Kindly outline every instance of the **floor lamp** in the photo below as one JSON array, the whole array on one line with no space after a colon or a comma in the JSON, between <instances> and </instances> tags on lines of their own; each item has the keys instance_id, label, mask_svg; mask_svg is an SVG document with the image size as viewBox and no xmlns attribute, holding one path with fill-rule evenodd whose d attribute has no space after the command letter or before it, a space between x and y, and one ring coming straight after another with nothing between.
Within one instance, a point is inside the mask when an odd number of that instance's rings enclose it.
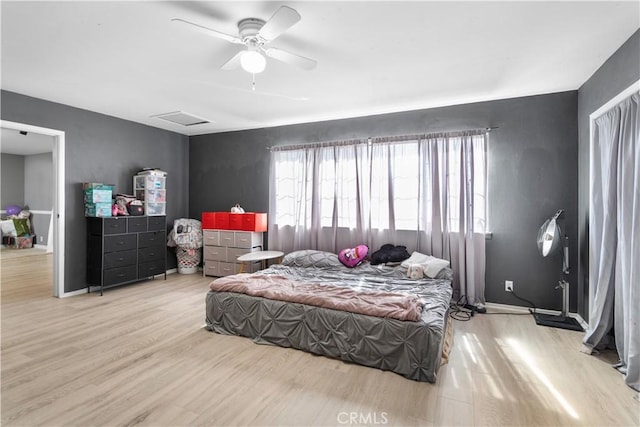
<instances>
[{"instance_id":1,"label":"floor lamp","mask_svg":"<svg viewBox=\"0 0 640 427\"><path fill-rule=\"evenodd\" d=\"M542 256L545 257L555 254L561 247L562 251L562 268L563 278L558 283L556 289L560 288L563 292L563 298L562 311L560 315L553 315L534 313L535 322L539 325L579 331L583 331L582 327L576 319L568 316L569 306L569 283L566 279L569 274L569 259L568 236L563 234L559 224L559 219L564 218L564 211L561 209L556 212L553 217L546 220L539 230L537 239L538 247Z\"/></svg>"}]
</instances>

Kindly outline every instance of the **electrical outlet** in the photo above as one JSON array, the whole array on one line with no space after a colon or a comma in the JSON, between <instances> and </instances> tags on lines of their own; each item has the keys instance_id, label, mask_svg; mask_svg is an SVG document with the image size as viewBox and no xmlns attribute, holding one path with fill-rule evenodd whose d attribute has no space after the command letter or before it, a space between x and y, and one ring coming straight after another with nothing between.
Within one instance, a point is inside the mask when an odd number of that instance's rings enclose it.
<instances>
[{"instance_id":1,"label":"electrical outlet","mask_svg":"<svg viewBox=\"0 0 640 427\"><path fill-rule=\"evenodd\" d=\"M40 243L43 243L43 236L39 236L40 238Z\"/></svg>"},{"instance_id":2,"label":"electrical outlet","mask_svg":"<svg viewBox=\"0 0 640 427\"><path fill-rule=\"evenodd\" d=\"M513 292L513 281L506 280L505 283L505 291L508 292Z\"/></svg>"}]
</instances>

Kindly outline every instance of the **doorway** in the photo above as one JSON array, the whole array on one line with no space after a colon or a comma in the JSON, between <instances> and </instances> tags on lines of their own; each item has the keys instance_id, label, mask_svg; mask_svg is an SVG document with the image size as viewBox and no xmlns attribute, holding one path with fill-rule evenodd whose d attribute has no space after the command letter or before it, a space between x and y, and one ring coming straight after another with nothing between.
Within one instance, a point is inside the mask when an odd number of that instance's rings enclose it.
<instances>
[{"instance_id":1,"label":"doorway","mask_svg":"<svg viewBox=\"0 0 640 427\"><path fill-rule=\"evenodd\" d=\"M52 158L53 206L51 213L49 239L53 241L47 245L53 250L53 287L52 294L56 297L65 297L76 293L65 293L64 288L64 268L65 228L64 206L65 202L65 133L62 131L19 123L2 120L0 120L0 127L3 131L8 130L23 133L31 133L39 135L53 137Z\"/></svg>"}]
</instances>

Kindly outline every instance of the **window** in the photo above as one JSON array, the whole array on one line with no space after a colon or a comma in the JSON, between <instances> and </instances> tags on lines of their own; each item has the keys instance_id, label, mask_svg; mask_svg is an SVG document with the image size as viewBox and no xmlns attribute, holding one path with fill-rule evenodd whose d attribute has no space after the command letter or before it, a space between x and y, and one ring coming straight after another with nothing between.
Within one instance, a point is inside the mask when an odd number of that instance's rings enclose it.
<instances>
[{"instance_id":1,"label":"window","mask_svg":"<svg viewBox=\"0 0 640 427\"><path fill-rule=\"evenodd\" d=\"M274 225L301 228L312 228L314 223L324 228L429 231L435 227L452 232L485 232L486 218L486 170L485 133L472 135L444 136L429 138L404 139L400 141L349 144L330 146L312 146L291 150L273 151L272 156L273 177L272 188L272 210L275 214Z\"/></svg>"}]
</instances>

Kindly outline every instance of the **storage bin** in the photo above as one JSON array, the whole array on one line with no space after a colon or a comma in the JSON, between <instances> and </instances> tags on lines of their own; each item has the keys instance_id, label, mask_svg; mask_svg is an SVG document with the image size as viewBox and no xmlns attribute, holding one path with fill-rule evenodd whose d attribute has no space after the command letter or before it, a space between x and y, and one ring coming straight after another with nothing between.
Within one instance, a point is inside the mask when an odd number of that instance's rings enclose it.
<instances>
[{"instance_id":1,"label":"storage bin","mask_svg":"<svg viewBox=\"0 0 640 427\"><path fill-rule=\"evenodd\" d=\"M230 230L249 231L262 232L267 231L267 213L258 213L254 212L242 213L220 212L202 212L202 229Z\"/></svg>"},{"instance_id":2,"label":"storage bin","mask_svg":"<svg viewBox=\"0 0 640 427\"><path fill-rule=\"evenodd\" d=\"M243 220L243 216L246 214L240 213L229 213L229 229L234 230L241 230L242 228Z\"/></svg>"},{"instance_id":3,"label":"storage bin","mask_svg":"<svg viewBox=\"0 0 640 427\"><path fill-rule=\"evenodd\" d=\"M147 201L151 203L165 203L166 201L166 190L162 189L155 189L153 190L149 189L151 190L147 190Z\"/></svg>"},{"instance_id":4,"label":"storage bin","mask_svg":"<svg viewBox=\"0 0 640 427\"><path fill-rule=\"evenodd\" d=\"M205 229L214 229L216 228L215 223L215 212L203 212L201 216L202 228Z\"/></svg>"},{"instance_id":5,"label":"storage bin","mask_svg":"<svg viewBox=\"0 0 640 427\"><path fill-rule=\"evenodd\" d=\"M229 217L230 213L228 212L215 212L214 215L214 228L217 229L229 229Z\"/></svg>"},{"instance_id":6,"label":"storage bin","mask_svg":"<svg viewBox=\"0 0 640 427\"><path fill-rule=\"evenodd\" d=\"M267 213L259 213L252 212L248 213L242 214L242 222L240 230L246 231L250 231L261 232L267 231Z\"/></svg>"},{"instance_id":7,"label":"storage bin","mask_svg":"<svg viewBox=\"0 0 640 427\"><path fill-rule=\"evenodd\" d=\"M136 188L141 189L145 189L149 190L154 189L165 189L165 182L166 178L162 176L141 175L137 175L133 178L136 180L134 184Z\"/></svg>"},{"instance_id":8,"label":"storage bin","mask_svg":"<svg viewBox=\"0 0 640 427\"><path fill-rule=\"evenodd\" d=\"M3 236L2 240L4 245L11 248L16 249L21 249L32 248L36 237L35 235L31 235L27 236Z\"/></svg>"},{"instance_id":9,"label":"storage bin","mask_svg":"<svg viewBox=\"0 0 640 427\"><path fill-rule=\"evenodd\" d=\"M109 201L109 203L85 203L85 217L112 217L112 205Z\"/></svg>"},{"instance_id":10,"label":"storage bin","mask_svg":"<svg viewBox=\"0 0 640 427\"><path fill-rule=\"evenodd\" d=\"M145 207L146 211L145 212L147 216L164 216L166 211L166 204L164 203L151 203L147 202L146 204L145 202Z\"/></svg>"}]
</instances>

